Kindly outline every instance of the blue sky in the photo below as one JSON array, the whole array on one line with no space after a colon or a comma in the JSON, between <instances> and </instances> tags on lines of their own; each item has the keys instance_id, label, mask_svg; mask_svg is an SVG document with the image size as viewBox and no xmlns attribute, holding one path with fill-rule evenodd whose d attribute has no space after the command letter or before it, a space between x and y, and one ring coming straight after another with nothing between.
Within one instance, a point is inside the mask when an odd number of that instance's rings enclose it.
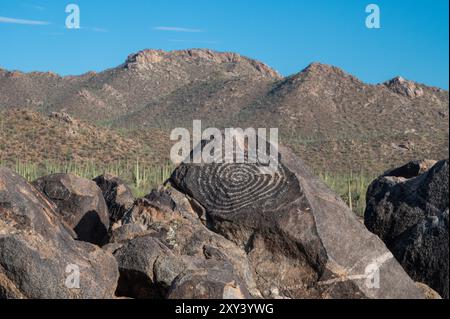
<instances>
[{"instance_id":1,"label":"blue sky","mask_svg":"<svg viewBox=\"0 0 450 319\"><path fill-rule=\"evenodd\" d=\"M397 75L420 82L448 89L449 67L448 0L366 0L320 0L316 1L286 0L147 0L75 0L71 1L53 0L0 0L0 67L25 71L53 71L63 75L84 73L90 70L99 71L121 64L129 54L145 48L170 50L188 48L209 48L220 51L233 51L262 61L286 75L297 73L310 63L314 61L336 65L370 83L382 82ZM70 30L65 28L66 13L65 8L68 3L76 3L80 8L81 30ZM365 25L366 14L365 7L371 3L377 4L381 11L381 29L368 29Z\"/></svg>"}]
</instances>

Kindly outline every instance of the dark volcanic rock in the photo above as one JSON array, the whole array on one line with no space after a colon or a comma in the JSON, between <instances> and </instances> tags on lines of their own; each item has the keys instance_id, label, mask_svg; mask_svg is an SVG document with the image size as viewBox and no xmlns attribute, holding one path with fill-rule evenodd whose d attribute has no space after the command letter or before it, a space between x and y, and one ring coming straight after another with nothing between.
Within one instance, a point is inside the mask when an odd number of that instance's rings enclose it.
<instances>
[{"instance_id":1,"label":"dark volcanic rock","mask_svg":"<svg viewBox=\"0 0 450 319\"><path fill-rule=\"evenodd\" d=\"M96 246L91 244L74 240L72 230L64 224L55 210L55 206L50 202L39 192L22 178L5 168L0 168L0 299L5 298L112 298L117 284L118 275L117 264L113 256ZM79 288L76 282L76 275L78 269L80 275Z\"/></svg>"},{"instance_id":2,"label":"dark volcanic rock","mask_svg":"<svg viewBox=\"0 0 450 319\"><path fill-rule=\"evenodd\" d=\"M121 219L126 211L131 208L134 202L134 198L131 190L120 178L113 176L109 174L104 174L94 179L94 181L98 186L101 190L104 198L107 205L111 224L116 222Z\"/></svg>"},{"instance_id":3,"label":"dark volcanic rock","mask_svg":"<svg viewBox=\"0 0 450 319\"><path fill-rule=\"evenodd\" d=\"M171 180L175 187L195 200L204 209L206 225L212 230L222 235L242 248L246 253L258 288L265 297L320 298L423 298L422 294L379 238L367 231L341 199L310 173L303 163L288 150L283 149L277 172L263 173L261 164L237 164L233 163L215 164L182 164L173 173Z\"/></svg>"},{"instance_id":4,"label":"dark volcanic rock","mask_svg":"<svg viewBox=\"0 0 450 319\"><path fill-rule=\"evenodd\" d=\"M108 250L113 250L119 265L120 277L116 295L137 298L205 299L210 298L220 299L225 298L250 298L251 296L242 280L236 275L233 265L223 258L215 259L210 256L201 258L180 254L176 254L159 239L149 235L132 239L127 242L116 247L111 246Z\"/></svg>"},{"instance_id":5,"label":"dark volcanic rock","mask_svg":"<svg viewBox=\"0 0 450 319\"><path fill-rule=\"evenodd\" d=\"M431 160L415 160L417 161L412 161L398 168L393 169L388 171L383 174L383 176L391 176L409 178L415 177L425 172L435 165L437 161Z\"/></svg>"},{"instance_id":6,"label":"dark volcanic rock","mask_svg":"<svg viewBox=\"0 0 450 319\"><path fill-rule=\"evenodd\" d=\"M214 260L210 260L202 263L202 268L194 270L188 271L178 276L172 284L167 297L170 299L249 299L250 295L242 281L236 276L235 276L231 265L226 263L218 262Z\"/></svg>"},{"instance_id":7,"label":"dark volcanic rock","mask_svg":"<svg viewBox=\"0 0 450 319\"><path fill-rule=\"evenodd\" d=\"M120 276L116 294L119 296L124 296L136 298L161 298L165 297L168 289L173 281L185 268L182 258L176 257L159 239L149 236L134 238L113 252L119 265Z\"/></svg>"},{"instance_id":8,"label":"dark volcanic rock","mask_svg":"<svg viewBox=\"0 0 450 319\"><path fill-rule=\"evenodd\" d=\"M159 189L153 190L152 190L150 194L146 195L145 198L146 199L155 207L159 207L164 210L164 208L166 209L173 210L176 208L176 204L174 200L172 198L170 192L166 191L162 188Z\"/></svg>"},{"instance_id":9,"label":"dark volcanic rock","mask_svg":"<svg viewBox=\"0 0 450 319\"><path fill-rule=\"evenodd\" d=\"M69 174L55 174L39 178L32 184L57 206L57 211L63 218L68 225L73 228L77 235L79 240L85 241L99 245L104 243L107 235L107 231L109 227L109 218L106 204L101 191L95 182Z\"/></svg>"},{"instance_id":10,"label":"dark volcanic rock","mask_svg":"<svg viewBox=\"0 0 450 319\"><path fill-rule=\"evenodd\" d=\"M184 194L167 185L164 189L155 190L149 195L142 199L138 199L130 210L126 213L121 222L123 225L112 231L111 243L104 248L114 253L120 265L121 277L119 284L118 295L145 298L155 297L160 298L173 298L177 296L181 298L190 298L213 297L220 298L231 296L240 297L245 296L260 297L260 293L256 288L245 252L234 244L223 237L210 231L203 225L200 217ZM194 284L205 289L196 294L187 288Z\"/></svg>"},{"instance_id":11,"label":"dark volcanic rock","mask_svg":"<svg viewBox=\"0 0 450 319\"><path fill-rule=\"evenodd\" d=\"M367 193L367 205L365 213L365 225L383 240L410 275L415 280L426 284L441 294L444 298L448 298L449 266L449 222L448 218L449 210L449 177L448 160L437 162L428 172L409 179L390 176L383 176L375 180L370 186Z\"/></svg>"},{"instance_id":12,"label":"dark volcanic rock","mask_svg":"<svg viewBox=\"0 0 450 319\"><path fill-rule=\"evenodd\" d=\"M119 225L111 231L109 239L111 243L122 243L130 240L136 237L142 236L148 234L147 230L144 226L139 223L128 223L130 224Z\"/></svg>"}]
</instances>

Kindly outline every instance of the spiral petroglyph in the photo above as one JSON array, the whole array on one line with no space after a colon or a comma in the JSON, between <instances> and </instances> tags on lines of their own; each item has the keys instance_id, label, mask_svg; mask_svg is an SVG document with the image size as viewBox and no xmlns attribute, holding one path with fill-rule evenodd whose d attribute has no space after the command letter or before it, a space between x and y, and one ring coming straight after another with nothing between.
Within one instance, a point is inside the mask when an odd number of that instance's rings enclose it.
<instances>
[{"instance_id":1,"label":"spiral petroglyph","mask_svg":"<svg viewBox=\"0 0 450 319\"><path fill-rule=\"evenodd\" d=\"M170 178L168 186L184 194L192 206L190 216L198 217L203 225L213 232L221 235L243 249L248 257L252 270L258 277L257 282L258 290L270 296L283 294L290 298L336 298L340 297L369 298L421 298L420 292L395 259L380 240L369 233L349 208L334 192L327 188L291 150L282 146L278 148L277 166L271 169L268 163L259 159L256 163L183 163L178 166ZM272 293L273 287L280 288L280 292ZM193 241L197 241L197 236L193 236Z\"/></svg>"},{"instance_id":2,"label":"spiral petroglyph","mask_svg":"<svg viewBox=\"0 0 450 319\"><path fill-rule=\"evenodd\" d=\"M219 213L230 213L238 211L250 206L255 206L260 208L269 210L277 208L277 200L287 192L289 184L287 180L287 173L285 168L281 166L277 171L270 174L262 174L259 164L239 163L225 163L223 164L216 164L204 165L199 169L195 169L190 178L196 185L196 189L203 205Z\"/></svg>"}]
</instances>

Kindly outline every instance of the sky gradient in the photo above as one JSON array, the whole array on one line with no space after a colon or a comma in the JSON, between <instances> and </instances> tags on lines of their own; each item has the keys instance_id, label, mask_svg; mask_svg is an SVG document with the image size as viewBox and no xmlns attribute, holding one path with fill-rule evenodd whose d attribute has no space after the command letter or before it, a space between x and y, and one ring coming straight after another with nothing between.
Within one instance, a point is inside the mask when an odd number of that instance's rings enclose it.
<instances>
[{"instance_id":1,"label":"sky gradient","mask_svg":"<svg viewBox=\"0 0 450 319\"><path fill-rule=\"evenodd\" d=\"M139 0L82 0L72 1L50 0L0 0L0 67L10 70L33 71L52 71L62 75L79 74L89 71L100 71L123 63L128 54L147 48L169 50L191 48L208 48L220 51L232 51L262 61L285 75L297 73L313 61L335 65L369 83L379 83L398 75L419 82L448 89L449 75L449 4L448 0L367 0L332 0L312 1L290 0L174 0L170 1L154 0L149 1ZM80 6L81 30L70 30L65 27L66 13L65 8L70 2ZM381 29L368 29L365 25L366 14L365 9L369 3L376 3L381 8Z\"/></svg>"}]
</instances>

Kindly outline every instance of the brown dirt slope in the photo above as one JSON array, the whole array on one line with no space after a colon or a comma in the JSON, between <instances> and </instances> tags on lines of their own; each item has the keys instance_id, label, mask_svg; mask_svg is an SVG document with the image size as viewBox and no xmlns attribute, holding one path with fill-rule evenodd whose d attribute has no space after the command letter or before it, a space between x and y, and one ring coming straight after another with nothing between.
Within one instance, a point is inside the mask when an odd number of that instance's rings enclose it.
<instances>
[{"instance_id":1,"label":"brown dirt slope","mask_svg":"<svg viewBox=\"0 0 450 319\"><path fill-rule=\"evenodd\" d=\"M17 161L35 163L64 163L68 162L81 163L95 162L101 165L108 165L122 161L137 161L151 163L156 163L159 157L157 148L144 144L145 138L132 139L122 133L102 127L98 127L83 121L72 118L64 118L58 114L50 116L24 109L20 110L13 110L0 112L0 162L12 164ZM164 134L153 131L152 139L163 139Z\"/></svg>"},{"instance_id":2,"label":"brown dirt slope","mask_svg":"<svg viewBox=\"0 0 450 319\"><path fill-rule=\"evenodd\" d=\"M129 56L122 65L99 73L89 73L79 76L63 77L50 73L25 73L0 70L0 111L17 107L39 111L46 117L52 111L69 113L73 117L83 119L98 129L98 134L116 134L117 138L125 134L133 142L121 143L93 138L88 134L76 138L65 133L42 139L33 135L31 126L21 132L21 120L13 120L19 113L12 113L2 121L11 127L2 135L8 145L2 143L2 155L36 158L77 156L101 160L150 153L159 160L167 160L171 143L167 136L174 127L191 127L193 119L202 119L204 127L279 127L282 143L291 146L309 165L318 170L344 172L363 170L370 173L377 173L413 159L422 158L442 159L448 157L448 132L449 112L448 91L409 81L400 77L375 85L367 84L338 68L314 62L300 73L284 78L264 64L234 53L222 53L209 50L194 49L178 51L145 50ZM68 145L75 149L75 154L70 154ZM76 144L82 146L83 152L77 150Z\"/></svg>"}]
</instances>

